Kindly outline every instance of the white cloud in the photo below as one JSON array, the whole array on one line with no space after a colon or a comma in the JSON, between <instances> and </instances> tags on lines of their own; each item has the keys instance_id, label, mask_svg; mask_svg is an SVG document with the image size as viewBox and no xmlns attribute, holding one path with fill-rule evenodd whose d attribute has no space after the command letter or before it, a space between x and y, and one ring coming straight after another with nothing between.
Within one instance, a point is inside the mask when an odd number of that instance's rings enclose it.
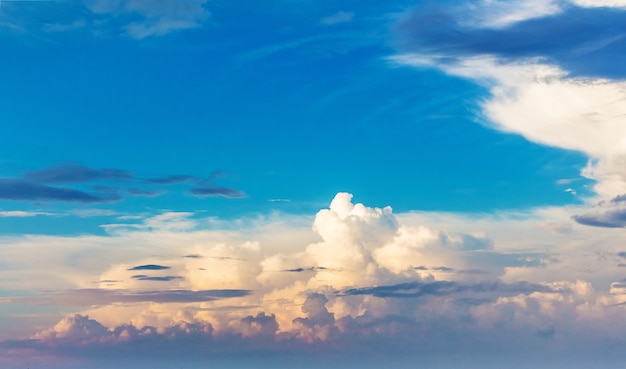
<instances>
[{"instance_id":1,"label":"white cloud","mask_svg":"<svg viewBox=\"0 0 626 369\"><path fill-rule=\"evenodd\" d=\"M16 217L20 218L27 217L31 217L43 215L49 216L54 215L59 215L57 214L48 212L32 211L0 211L0 217Z\"/></svg>"},{"instance_id":2,"label":"white cloud","mask_svg":"<svg viewBox=\"0 0 626 369\"><path fill-rule=\"evenodd\" d=\"M578 6L591 8L596 7L605 7L622 8L626 8L626 0L570 0L570 2Z\"/></svg>"},{"instance_id":3,"label":"white cloud","mask_svg":"<svg viewBox=\"0 0 626 369\"><path fill-rule=\"evenodd\" d=\"M560 13L563 10L559 0L481 0L472 3L462 10L464 14L464 22L469 23L470 26L488 28L504 28L519 22L552 15Z\"/></svg>"},{"instance_id":4,"label":"white cloud","mask_svg":"<svg viewBox=\"0 0 626 369\"><path fill-rule=\"evenodd\" d=\"M399 55L391 59L398 63L422 67L427 66L440 68L449 74L471 79L490 88L491 96L481 104L483 113L489 124L501 131L519 134L536 143L581 152L589 156L591 160L581 174L598 182L594 188L597 194L603 198L611 198L626 191L626 127L623 123L623 117L626 113L626 82L597 79L569 77L567 72L555 66L542 63L541 59L527 59L514 62L504 62L490 56L480 56L445 61L435 56L413 55Z\"/></svg>"}]
</instances>

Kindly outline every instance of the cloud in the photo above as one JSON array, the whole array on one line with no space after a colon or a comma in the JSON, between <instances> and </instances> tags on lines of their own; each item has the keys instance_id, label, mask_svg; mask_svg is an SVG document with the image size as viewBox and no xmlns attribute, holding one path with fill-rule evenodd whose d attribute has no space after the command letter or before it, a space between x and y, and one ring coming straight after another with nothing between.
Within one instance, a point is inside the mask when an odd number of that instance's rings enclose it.
<instances>
[{"instance_id":1,"label":"cloud","mask_svg":"<svg viewBox=\"0 0 626 369\"><path fill-rule=\"evenodd\" d=\"M579 6L584 7L592 7L590 8L596 7L619 8L626 9L626 1L622 0L571 0L571 2Z\"/></svg>"},{"instance_id":2,"label":"cloud","mask_svg":"<svg viewBox=\"0 0 626 369\"><path fill-rule=\"evenodd\" d=\"M0 217L13 217L22 218L38 216L43 215L49 216L50 215L58 215L54 213L45 212L33 211L0 211Z\"/></svg>"},{"instance_id":3,"label":"cloud","mask_svg":"<svg viewBox=\"0 0 626 369\"><path fill-rule=\"evenodd\" d=\"M198 178L194 176L186 175L170 175L168 176L152 178L146 180L147 183L158 184L168 185L173 184L184 183L190 181L197 180Z\"/></svg>"},{"instance_id":4,"label":"cloud","mask_svg":"<svg viewBox=\"0 0 626 369\"><path fill-rule=\"evenodd\" d=\"M626 134L622 119L626 111L626 75L619 62L624 56L626 39L619 28L626 20L626 13L619 2L598 2L596 7L585 1L574 1L572 5L562 1L530 2L508 1L482 1L472 5L451 6L443 4L417 6L398 26L396 31L406 52L390 58L396 63L423 68L437 68L450 75L471 80L487 89L490 95L477 102L481 110L478 120L500 131L518 134L535 143L581 152L589 157L589 164L581 170L581 176L597 181L593 190L599 198L606 200L626 191L626 142L623 138ZM610 225L620 217L619 211L606 215L609 219L593 219L587 215L576 218L581 224ZM505 21L491 16L501 12L514 18ZM497 19L496 25L477 20L483 13L486 20ZM534 9L536 14L527 13Z\"/></svg>"},{"instance_id":5,"label":"cloud","mask_svg":"<svg viewBox=\"0 0 626 369\"><path fill-rule=\"evenodd\" d=\"M622 228L626 226L626 195L619 195L608 201L602 201L597 204L593 212L581 215L576 215L572 217L577 223L585 225L612 228Z\"/></svg>"},{"instance_id":6,"label":"cloud","mask_svg":"<svg viewBox=\"0 0 626 369\"><path fill-rule=\"evenodd\" d=\"M220 171L216 171L206 178L189 175L172 175L150 178L143 178L128 170L113 168L97 169L75 164L60 164L45 169L25 171L21 178L0 178L0 199L20 201L53 201L91 203L119 201L123 199L122 193L134 196L157 197L166 192L162 187L183 184L194 186L190 192L198 197L219 196L230 198L240 198L245 196L242 191L222 186L215 186L212 182L224 176ZM157 186L161 188L145 188L127 187L138 184L145 186ZM81 188L68 188L69 185L80 187L86 185L90 185L90 192Z\"/></svg>"},{"instance_id":7,"label":"cloud","mask_svg":"<svg viewBox=\"0 0 626 369\"><path fill-rule=\"evenodd\" d=\"M622 139L626 133L620 117L626 113L626 85L622 82L571 78L562 70L554 66L541 64L537 59L506 63L489 56L480 56L447 60L416 55L404 55L393 58L398 63L417 66L437 66L450 74L472 79L490 88L491 96L480 104L487 124L501 131L518 134L536 143L582 152L591 158L588 166L582 170L581 175L597 181L594 189L600 197L612 197L626 190L626 172L622 164L626 159L626 148Z\"/></svg>"},{"instance_id":8,"label":"cloud","mask_svg":"<svg viewBox=\"0 0 626 369\"><path fill-rule=\"evenodd\" d=\"M121 1L99 0L84 0L85 6L92 12L100 16L107 15L113 18L129 19L122 27L128 35L136 39L142 39L148 37L165 35L177 31L200 27L208 19L210 14L205 5L208 0L190 0L182 2L175 0L137 0Z\"/></svg>"},{"instance_id":9,"label":"cloud","mask_svg":"<svg viewBox=\"0 0 626 369\"><path fill-rule=\"evenodd\" d=\"M22 201L57 201L87 203L98 203L116 201L121 199L120 195L101 193L89 193L84 191L67 188L60 188L48 186L19 179L0 179L0 199Z\"/></svg>"},{"instance_id":10,"label":"cloud","mask_svg":"<svg viewBox=\"0 0 626 369\"><path fill-rule=\"evenodd\" d=\"M183 280L186 278L179 276L158 276L138 275L134 275L130 278L142 281L152 281L167 282L175 280Z\"/></svg>"},{"instance_id":11,"label":"cloud","mask_svg":"<svg viewBox=\"0 0 626 369\"><path fill-rule=\"evenodd\" d=\"M26 171L23 175L23 178L28 181L44 184L75 183L96 181L103 180L122 181L134 179L134 175L129 171L111 168L109 169L94 169L79 165L69 164L62 164L39 170Z\"/></svg>"},{"instance_id":12,"label":"cloud","mask_svg":"<svg viewBox=\"0 0 626 369\"><path fill-rule=\"evenodd\" d=\"M192 188L189 192L193 195L197 197L216 197L216 196L228 198L242 198L246 197L244 193L240 191L231 188L216 186L205 186L203 187L198 187Z\"/></svg>"},{"instance_id":13,"label":"cloud","mask_svg":"<svg viewBox=\"0 0 626 369\"><path fill-rule=\"evenodd\" d=\"M576 77L610 78L619 79L625 78L626 74L615 59L623 55L626 38L617 31L626 18L626 12L607 8L583 8L568 6L561 11L538 18L520 20L504 27L492 28L480 22L471 22L473 13L490 20L494 19L490 14L503 5L508 9L503 14L514 15L509 9L522 9L527 5L532 9L541 9L531 4L538 2L554 7L555 1L482 1L478 7L469 6L472 11L468 16L466 7L457 8L443 5L416 8L398 27L398 36L406 52L434 56L453 58L466 58L478 56L490 56L508 64L522 59L542 58L542 64L555 65Z\"/></svg>"},{"instance_id":14,"label":"cloud","mask_svg":"<svg viewBox=\"0 0 626 369\"><path fill-rule=\"evenodd\" d=\"M0 348L31 350L29 357L50 354L67 358L119 355L145 359L164 352L177 357L205 358L228 353L236 346L238 355L297 353L343 352L353 355L423 352L424 357L456 348L459 355L493 352L522 353L549 345L560 345L566 354L599 350L597 342L623 342L626 290L623 286L623 268L617 265L623 250L616 247L625 241L623 233L602 233L586 227L572 227L570 236L540 228L547 218L558 222L569 219L570 214L562 208L539 209L528 213L468 214L417 213L395 214L390 207L376 208L353 202L350 193L340 193L314 217L279 214L263 219L210 222L190 213L171 212L141 220L136 228L120 229L106 236L55 237L32 236L1 238L0 259L13 269L0 269L0 278L22 295L2 299L1 304L11 306L67 306L81 308L25 339L0 342Z\"/></svg>"},{"instance_id":15,"label":"cloud","mask_svg":"<svg viewBox=\"0 0 626 369\"><path fill-rule=\"evenodd\" d=\"M126 269L130 271L147 270L162 270L171 269L171 267L167 266L157 265L153 264L149 264L148 265L144 265L136 266L128 269Z\"/></svg>"},{"instance_id":16,"label":"cloud","mask_svg":"<svg viewBox=\"0 0 626 369\"><path fill-rule=\"evenodd\" d=\"M382 298L417 298L430 295L437 296L444 296L456 293L470 291L475 293L488 292L499 292L499 296L524 294L528 294L534 292L555 292L549 286L541 285L532 285L524 282L520 282L513 284L509 284L498 282L486 282L470 285L465 285L450 281L436 281L432 282L410 282L393 285L362 288L339 291L338 294L342 296L357 295L370 295Z\"/></svg>"},{"instance_id":17,"label":"cloud","mask_svg":"<svg viewBox=\"0 0 626 369\"><path fill-rule=\"evenodd\" d=\"M10 302L33 303L42 305L59 306L94 306L107 305L119 303L128 303L128 304L149 302L165 304L172 303L196 303L213 301L223 299L241 297L249 295L252 291L244 290L227 289L221 290L199 290L195 291L187 290L142 290L108 289L78 289L58 292L41 293L37 295L28 297L6 298L1 301L6 302ZM155 281L165 281L165 279L148 279Z\"/></svg>"},{"instance_id":18,"label":"cloud","mask_svg":"<svg viewBox=\"0 0 626 369\"><path fill-rule=\"evenodd\" d=\"M163 190L150 190L134 188L129 188L128 190L127 188L127 193L133 196L155 197L157 197L165 193L165 191Z\"/></svg>"}]
</instances>

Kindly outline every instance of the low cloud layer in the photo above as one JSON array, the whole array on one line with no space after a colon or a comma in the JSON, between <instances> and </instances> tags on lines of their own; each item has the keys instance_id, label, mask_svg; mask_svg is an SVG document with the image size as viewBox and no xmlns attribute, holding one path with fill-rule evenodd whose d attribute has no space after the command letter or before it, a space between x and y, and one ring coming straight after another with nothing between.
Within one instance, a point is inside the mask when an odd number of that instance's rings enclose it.
<instances>
[{"instance_id":1,"label":"low cloud layer","mask_svg":"<svg viewBox=\"0 0 626 369\"><path fill-rule=\"evenodd\" d=\"M407 355L419 347L425 354L460 346L458 354L495 350L512 354L540 348L546 355L564 350L570 353L608 352L609 348L597 346L598 340L611 340L617 345L623 343L626 293L621 274L622 248L609 252L616 238L594 239L598 235L574 228L578 240L595 243L599 255L593 260L571 250L581 246L541 227L541 216L515 217L484 229L465 221L447 232L419 223L419 214L394 215L390 207L374 208L352 202L352 195L340 192L327 207L316 214L311 231L269 222L252 232L197 229L197 221L170 212L142 222L152 226L121 229L109 236L84 238L6 239L0 254L8 263L44 241L59 259L50 270L14 263L12 289L65 285L73 288L2 299L1 303L47 306L68 306L77 310L49 328L30 333L27 338L0 342L0 351L27 352L30 357L107 357L111 352L132 353L138 358L160 352L194 358L227 356L233 346L245 354L262 353L337 351L351 353L396 352ZM575 277L594 260L596 268L591 282ZM541 236L544 242L554 236L551 252L533 242L531 236ZM518 233L525 250L501 242ZM77 250L96 255L107 249L106 258L75 258ZM132 245L123 252L112 252L112 246ZM443 215L431 214L424 218L434 222ZM64 267L63 258L72 258L72 267ZM457 220L447 215L444 222L454 225ZM42 254L42 262L51 263L55 260ZM474 228L474 232L458 231L464 227ZM498 231L507 234L501 240Z\"/></svg>"}]
</instances>

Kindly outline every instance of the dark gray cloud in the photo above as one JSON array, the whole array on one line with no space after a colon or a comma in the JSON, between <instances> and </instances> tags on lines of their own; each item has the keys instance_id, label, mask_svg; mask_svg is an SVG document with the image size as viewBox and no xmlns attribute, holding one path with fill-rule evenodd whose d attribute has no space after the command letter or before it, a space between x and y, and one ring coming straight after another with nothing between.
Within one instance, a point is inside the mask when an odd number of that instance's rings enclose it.
<instances>
[{"instance_id":1,"label":"dark gray cloud","mask_svg":"<svg viewBox=\"0 0 626 369\"><path fill-rule=\"evenodd\" d=\"M6 299L15 302L29 303L54 306L85 306L106 305L116 303L139 303L143 302L166 303L184 303L205 302L229 298L242 297L250 294L251 290L237 290L233 289L192 291L188 290L147 290L105 289L79 289L59 292L41 293L35 296L21 297Z\"/></svg>"},{"instance_id":2,"label":"dark gray cloud","mask_svg":"<svg viewBox=\"0 0 626 369\"><path fill-rule=\"evenodd\" d=\"M172 267L153 264L149 264L145 265L141 265L137 266L127 269L129 271L151 270L161 270L172 269L170 268Z\"/></svg>"},{"instance_id":3,"label":"dark gray cloud","mask_svg":"<svg viewBox=\"0 0 626 369\"><path fill-rule=\"evenodd\" d=\"M621 228L626 226L626 209L622 210L617 210L596 214L588 214L573 216L573 219L578 223L582 225L610 228Z\"/></svg>"},{"instance_id":4,"label":"dark gray cloud","mask_svg":"<svg viewBox=\"0 0 626 369\"><path fill-rule=\"evenodd\" d=\"M559 65L576 75L596 76L620 79L626 78L626 70L621 62L626 55L626 38L623 34L623 26L626 22L626 11L613 8L581 8L573 6L566 7L562 13L515 23L507 27L497 29L476 27L467 23L468 17L466 8L452 6L444 2L435 4L429 1L427 5L417 6L411 16L398 26L401 47L409 51L445 57L460 58L477 55L494 55L504 59L510 59L528 57L542 57L551 63Z\"/></svg>"},{"instance_id":5,"label":"dark gray cloud","mask_svg":"<svg viewBox=\"0 0 626 369\"><path fill-rule=\"evenodd\" d=\"M133 196L156 197L166 192L163 188L153 188L157 186L166 186L180 184L186 184L194 187L189 192L195 196L200 197L219 196L229 198L241 198L246 196L240 191L232 188L213 185L214 181L224 176L222 172L215 171L205 178L191 175L172 175L150 178L143 178L130 171L121 169L111 168L98 169L70 163L56 165L45 169L25 171L20 178L0 178L0 199L20 201L51 201L91 203L118 201L123 199L122 194ZM79 187L91 184L89 192ZM127 187L132 184L139 187Z\"/></svg>"},{"instance_id":6,"label":"dark gray cloud","mask_svg":"<svg viewBox=\"0 0 626 369\"><path fill-rule=\"evenodd\" d=\"M53 187L20 179L0 179L0 199L22 201L57 201L87 203L97 203L117 201L122 198L117 194L109 192L87 192L75 189Z\"/></svg>"},{"instance_id":7,"label":"dark gray cloud","mask_svg":"<svg viewBox=\"0 0 626 369\"><path fill-rule=\"evenodd\" d=\"M198 177L187 175L170 175L168 176L152 178L146 180L146 183L167 185L183 183L187 182L192 181L198 180Z\"/></svg>"},{"instance_id":8,"label":"dark gray cloud","mask_svg":"<svg viewBox=\"0 0 626 369\"><path fill-rule=\"evenodd\" d=\"M151 190L135 188L130 188L126 190L127 193L133 196L153 197L157 197L165 193L165 191L163 190Z\"/></svg>"},{"instance_id":9,"label":"dark gray cloud","mask_svg":"<svg viewBox=\"0 0 626 369\"><path fill-rule=\"evenodd\" d=\"M96 169L74 164L62 164L39 170L27 171L23 173L23 178L29 181L40 183L53 184L90 182L97 181L121 181L134 180L135 178L132 172L125 170L110 168L100 169Z\"/></svg>"},{"instance_id":10,"label":"dark gray cloud","mask_svg":"<svg viewBox=\"0 0 626 369\"><path fill-rule=\"evenodd\" d=\"M579 224L591 226L611 228L621 228L626 226L626 207L623 202L626 202L626 195L619 195L608 201L602 201L595 205L595 210L596 211L581 215L576 215L572 217Z\"/></svg>"},{"instance_id":11,"label":"dark gray cloud","mask_svg":"<svg viewBox=\"0 0 626 369\"><path fill-rule=\"evenodd\" d=\"M137 280L146 281L155 281L166 282L176 280L183 280L186 278L179 276L157 276L139 275L135 275L130 278Z\"/></svg>"},{"instance_id":12,"label":"dark gray cloud","mask_svg":"<svg viewBox=\"0 0 626 369\"><path fill-rule=\"evenodd\" d=\"M309 267L305 268L299 267L301 268L286 269L285 272L295 272L297 273L310 271L311 272L315 272L321 270L328 270L328 268L324 267Z\"/></svg>"},{"instance_id":13,"label":"dark gray cloud","mask_svg":"<svg viewBox=\"0 0 626 369\"><path fill-rule=\"evenodd\" d=\"M537 291L542 292L556 292L544 285L532 284L525 282L520 282L509 284L498 281L492 282L484 282L473 284L461 284L457 282L449 281L435 281L433 282L409 282L392 285L349 289L337 292L337 296L364 295L369 295L384 298L416 298L426 296L445 296L457 293L468 292L479 293L498 292L501 294L510 294L514 295L522 293L528 293Z\"/></svg>"},{"instance_id":14,"label":"dark gray cloud","mask_svg":"<svg viewBox=\"0 0 626 369\"><path fill-rule=\"evenodd\" d=\"M237 198L244 198L245 194L238 190L226 187L216 186L210 185L208 186L198 187L192 188L189 192L193 195L197 197L214 197Z\"/></svg>"},{"instance_id":15,"label":"dark gray cloud","mask_svg":"<svg viewBox=\"0 0 626 369\"><path fill-rule=\"evenodd\" d=\"M267 315L266 316L265 312L261 312L254 316L248 316L240 320L240 328L243 334L248 337L253 336L260 336L269 337L273 338L276 334L279 328L276 318L275 314Z\"/></svg>"}]
</instances>

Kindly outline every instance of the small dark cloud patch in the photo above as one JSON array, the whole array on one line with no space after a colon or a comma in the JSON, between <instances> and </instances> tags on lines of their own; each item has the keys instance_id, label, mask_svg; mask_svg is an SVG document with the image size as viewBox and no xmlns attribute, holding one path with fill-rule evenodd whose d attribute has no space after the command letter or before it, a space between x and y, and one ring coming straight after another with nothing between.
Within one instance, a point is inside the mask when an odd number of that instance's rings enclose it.
<instances>
[{"instance_id":1,"label":"small dark cloud patch","mask_svg":"<svg viewBox=\"0 0 626 369\"><path fill-rule=\"evenodd\" d=\"M135 188L130 188L126 190L127 193L134 196L151 197L157 197L165 193L165 191L163 190L151 190Z\"/></svg>"},{"instance_id":2,"label":"small dark cloud patch","mask_svg":"<svg viewBox=\"0 0 626 369\"><path fill-rule=\"evenodd\" d=\"M590 214L580 215L573 216L573 219L578 223L582 225L609 228L623 228L626 224L626 209L621 209L619 210L612 210L601 213Z\"/></svg>"},{"instance_id":3,"label":"small dark cloud patch","mask_svg":"<svg viewBox=\"0 0 626 369\"><path fill-rule=\"evenodd\" d=\"M187 303L213 301L223 299L247 296L251 294L250 290L227 289L219 290L202 290L198 291L182 290L137 290L115 289L79 289L59 292L42 293L36 296L18 297L9 299L13 302L31 303L52 306L88 306L107 305L115 303L137 303L144 302L167 303Z\"/></svg>"},{"instance_id":4,"label":"small dark cloud patch","mask_svg":"<svg viewBox=\"0 0 626 369\"><path fill-rule=\"evenodd\" d=\"M135 275L130 278L137 280L146 281L160 281L164 282L176 280L183 280L186 278L179 276L155 276L139 275Z\"/></svg>"},{"instance_id":5,"label":"small dark cloud patch","mask_svg":"<svg viewBox=\"0 0 626 369\"><path fill-rule=\"evenodd\" d=\"M432 282L410 282L392 285L360 288L355 288L335 292L339 296L362 295L369 295L384 298L416 298L426 296L445 296L453 294L466 292L481 293L497 292L514 295L522 293L527 294L533 292L551 292L558 293L547 286L524 282L520 282L509 284L498 281L494 282L484 282L467 285L452 281L436 281Z\"/></svg>"},{"instance_id":6,"label":"small dark cloud patch","mask_svg":"<svg viewBox=\"0 0 626 369\"><path fill-rule=\"evenodd\" d=\"M150 270L161 270L172 269L170 268L172 267L153 264L146 264L148 265L143 265L137 266L127 269L129 271Z\"/></svg>"},{"instance_id":7,"label":"small dark cloud patch","mask_svg":"<svg viewBox=\"0 0 626 369\"><path fill-rule=\"evenodd\" d=\"M209 185L211 186L195 187L188 191L194 196L199 197L214 197L237 198L242 198L246 197L244 193L238 190L226 187L217 186Z\"/></svg>"},{"instance_id":8,"label":"small dark cloud patch","mask_svg":"<svg viewBox=\"0 0 626 369\"><path fill-rule=\"evenodd\" d=\"M199 254L189 254L182 257L185 257L183 258L199 259L203 258L203 256Z\"/></svg>"},{"instance_id":9,"label":"small dark cloud patch","mask_svg":"<svg viewBox=\"0 0 626 369\"><path fill-rule=\"evenodd\" d=\"M286 272L295 272L297 273L310 271L308 272L314 272L322 270L328 270L328 268L324 267L310 267L306 268L296 268L283 270Z\"/></svg>"},{"instance_id":10,"label":"small dark cloud patch","mask_svg":"<svg viewBox=\"0 0 626 369\"><path fill-rule=\"evenodd\" d=\"M602 201L595 205L596 211L591 213L580 215L576 215L572 217L577 223L584 225L609 228L622 228L626 226L626 194L621 194L608 201Z\"/></svg>"},{"instance_id":11,"label":"small dark cloud patch","mask_svg":"<svg viewBox=\"0 0 626 369\"><path fill-rule=\"evenodd\" d=\"M413 298L428 295L439 295L450 294L458 286L456 282L446 281L438 281L430 283L411 282L385 286L381 286L349 289L339 293L339 296L362 295L369 295L377 297L386 298L392 297L397 298Z\"/></svg>"},{"instance_id":12,"label":"small dark cloud patch","mask_svg":"<svg viewBox=\"0 0 626 369\"><path fill-rule=\"evenodd\" d=\"M478 269L463 269L459 270L454 268L442 266L434 267L419 266L412 269L422 271L435 271L447 273L471 274L479 275L488 274L488 272L484 270Z\"/></svg>"},{"instance_id":13,"label":"small dark cloud patch","mask_svg":"<svg viewBox=\"0 0 626 369\"><path fill-rule=\"evenodd\" d=\"M152 184L170 185L175 184L183 183L200 179L194 176L186 175L171 175L167 176L160 177L147 179L146 182Z\"/></svg>"},{"instance_id":14,"label":"small dark cloud patch","mask_svg":"<svg viewBox=\"0 0 626 369\"><path fill-rule=\"evenodd\" d=\"M626 258L626 251L621 251L623 252L618 252L617 255L618 256L622 258Z\"/></svg>"},{"instance_id":15,"label":"small dark cloud patch","mask_svg":"<svg viewBox=\"0 0 626 369\"><path fill-rule=\"evenodd\" d=\"M97 282L94 283L118 283L122 281L119 280L101 280Z\"/></svg>"}]
</instances>

